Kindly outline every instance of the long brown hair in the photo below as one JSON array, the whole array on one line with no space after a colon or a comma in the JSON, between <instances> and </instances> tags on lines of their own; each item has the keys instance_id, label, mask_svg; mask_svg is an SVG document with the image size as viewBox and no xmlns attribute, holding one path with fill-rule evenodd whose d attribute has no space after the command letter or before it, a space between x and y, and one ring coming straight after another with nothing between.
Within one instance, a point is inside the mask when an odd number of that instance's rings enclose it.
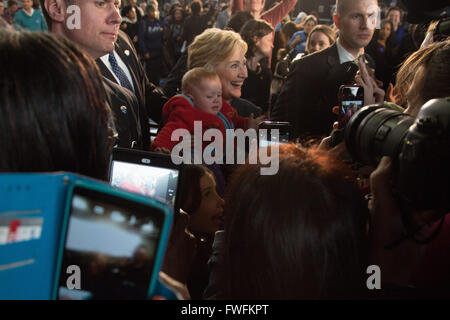
<instances>
[{"instance_id":1,"label":"long brown hair","mask_svg":"<svg viewBox=\"0 0 450 320\"><path fill-rule=\"evenodd\" d=\"M396 85L400 100L395 102L400 105L406 105L406 94L419 68L424 67L424 77L421 82L420 87L416 90L414 94L419 95L423 101L427 101L431 99L445 97L450 95L450 40L434 43L415 52L407 58L398 71L396 79Z\"/></svg>"}]
</instances>

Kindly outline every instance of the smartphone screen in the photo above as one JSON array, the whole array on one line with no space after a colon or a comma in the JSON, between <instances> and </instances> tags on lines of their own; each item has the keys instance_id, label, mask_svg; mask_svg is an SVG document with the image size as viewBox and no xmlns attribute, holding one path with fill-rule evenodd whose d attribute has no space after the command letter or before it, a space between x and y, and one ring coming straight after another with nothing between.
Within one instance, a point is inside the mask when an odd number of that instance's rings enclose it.
<instances>
[{"instance_id":1,"label":"smartphone screen","mask_svg":"<svg viewBox=\"0 0 450 320\"><path fill-rule=\"evenodd\" d=\"M65 240L57 295L57 299L83 300L98 299L144 299L148 297L151 280L158 273L154 270L156 253L161 236L164 214L155 208L133 201L113 195L85 188L77 187L73 190ZM71 276L66 271L75 266L79 271L79 288L70 288Z\"/></svg>"},{"instance_id":2,"label":"smartphone screen","mask_svg":"<svg viewBox=\"0 0 450 320\"><path fill-rule=\"evenodd\" d=\"M112 186L115 186L126 190L155 198L167 202L173 206L175 205L175 197L178 183L179 171L175 169L156 167L121 161L113 160L112 164L110 181Z\"/></svg>"},{"instance_id":3,"label":"smartphone screen","mask_svg":"<svg viewBox=\"0 0 450 320\"><path fill-rule=\"evenodd\" d=\"M259 125L258 130L258 143L259 147L267 147L271 145L277 144L288 143L290 138L290 129L291 127L289 122L264 121ZM275 129L279 130L278 131L278 135L273 131L271 131Z\"/></svg>"},{"instance_id":4,"label":"smartphone screen","mask_svg":"<svg viewBox=\"0 0 450 320\"><path fill-rule=\"evenodd\" d=\"M356 113L359 109L363 107L364 101L364 92L363 87L359 86L342 86L339 91L340 107L339 116L338 118L339 128L344 128L347 123L354 113Z\"/></svg>"}]
</instances>

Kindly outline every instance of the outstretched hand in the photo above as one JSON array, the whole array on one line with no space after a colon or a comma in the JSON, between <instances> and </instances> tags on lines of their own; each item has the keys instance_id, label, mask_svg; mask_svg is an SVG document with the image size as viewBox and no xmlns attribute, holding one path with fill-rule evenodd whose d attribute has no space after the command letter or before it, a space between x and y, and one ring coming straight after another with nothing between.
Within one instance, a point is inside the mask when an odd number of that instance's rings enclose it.
<instances>
[{"instance_id":1,"label":"outstretched hand","mask_svg":"<svg viewBox=\"0 0 450 320\"><path fill-rule=\"evenodd\" d=\"M385 96L385 91L378 86L374 78L370 76L365 63L363 62L359 62L359 73L355 77L355 82L364 88L364 106L369 105L377 103L383 103Z\"/></svg>"},{"instance_id":2,"label":"outstretched hand","mask_svg":"<svg viewBox=\"0 0 450 320\"><path fill-rule=\"evenodd\" d=\"M248 128L257 129L260 123L266 119L266 116L264 115L262 115L256 118L254 118L254 114L252 112L248 120Z\"/></svg>"}]
</instances>

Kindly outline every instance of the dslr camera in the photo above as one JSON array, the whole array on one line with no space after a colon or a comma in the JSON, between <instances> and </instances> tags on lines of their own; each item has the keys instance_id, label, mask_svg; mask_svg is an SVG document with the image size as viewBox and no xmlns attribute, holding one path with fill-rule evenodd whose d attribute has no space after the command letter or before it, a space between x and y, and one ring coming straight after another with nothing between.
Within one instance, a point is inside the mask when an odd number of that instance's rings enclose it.
<instances>
[{"instance_id":1,"label":"dslr camera","mask_svg":"<svg viewBox=\"0 0 450 320\"><path fill-rule=\"evenodd\" d=\"M424 104L416 118L393 109L384 105L371 105L362 108L354 114L344 128L344 137L347 150L355 161L366 165L377 166L382 156L388 156L393 159L394 170L396 178L396 185L403 204L410 208L418 210L439 209L449 212L450 206L450 97L445 98L433 99Z\"/></svg>"}]
</instances>

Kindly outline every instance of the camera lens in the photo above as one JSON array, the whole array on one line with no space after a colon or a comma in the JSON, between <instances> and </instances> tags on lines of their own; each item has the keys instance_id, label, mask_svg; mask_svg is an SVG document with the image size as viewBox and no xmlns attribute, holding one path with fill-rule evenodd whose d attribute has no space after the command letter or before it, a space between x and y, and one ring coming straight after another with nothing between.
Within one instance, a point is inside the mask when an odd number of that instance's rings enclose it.
<instances>
[{"instance_id":1,"label":"camera lens","mask_svg":"<svg viewBox=\"0 0 450 320\"><path fill-rule=\"evenodd\" d=\"M407 134L409 127L414 123L414 118L408 115L382 105L373 105L364 107L354 114L345 127L345 140L348 151L356 161L369 165L376 166L380 160L382 156L388 156L393 159L397 159L400 153L405 135Z\"/></svg>"}]
</instances>

